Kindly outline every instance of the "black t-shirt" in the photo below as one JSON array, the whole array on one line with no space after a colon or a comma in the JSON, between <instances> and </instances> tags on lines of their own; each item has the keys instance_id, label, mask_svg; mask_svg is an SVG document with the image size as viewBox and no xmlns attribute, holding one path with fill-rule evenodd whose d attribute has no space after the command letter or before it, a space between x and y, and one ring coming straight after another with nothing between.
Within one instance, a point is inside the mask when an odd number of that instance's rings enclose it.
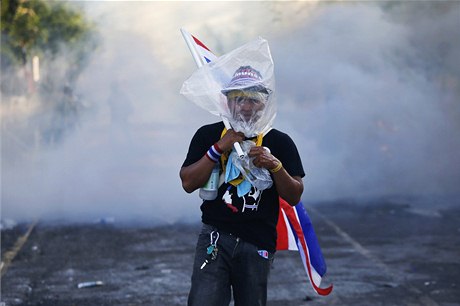
<instances>
[{"instance_id":1,"label":"black t-shirt","mask_svg":"<svg viewBox=\"0 0 460 306\"><path fill-rule=\"evenodd\" d=\"M202 222L217 227L220 231L231 233L255 245L259 248L274 252L276 247L276 227L279 211L279 197L274 183L271 188L259 191L252 187L250 192L242 197L238 197L236 187L224 182L219 188L217 198L210 201L206 200L201 204L202 216ZM283 166L290 175L304 177L304 171L298 151L293 141L288 135L272 128L263 138L262 145L269 148L272 154L282 162ZM202 126L195 134L191 141L187 156L182 166L188 166L201 159L210 147L220 139L224 126L222 122Z\"/></svg>"}]
</instances>

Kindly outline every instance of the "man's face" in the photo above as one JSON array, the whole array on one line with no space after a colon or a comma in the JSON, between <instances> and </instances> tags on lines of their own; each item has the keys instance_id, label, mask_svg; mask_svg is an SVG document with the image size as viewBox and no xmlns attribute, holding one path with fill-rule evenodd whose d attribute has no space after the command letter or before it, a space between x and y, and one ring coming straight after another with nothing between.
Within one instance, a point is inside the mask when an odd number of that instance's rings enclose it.
<instances>
[{"instance_id":1,"label":"man's face","mask_svg":"<svg viewBox=\"0 0 460 306\"><path fill-rule=\"evenodd\" d=\"M262 93L258 92L233 91L228 93L227 98L228 105L231 113L235 120L243 121L247 123L252 123L257 121L260 117L261 112L265 107L266 99L266 95Z\"/></svg>"}]
</instances>

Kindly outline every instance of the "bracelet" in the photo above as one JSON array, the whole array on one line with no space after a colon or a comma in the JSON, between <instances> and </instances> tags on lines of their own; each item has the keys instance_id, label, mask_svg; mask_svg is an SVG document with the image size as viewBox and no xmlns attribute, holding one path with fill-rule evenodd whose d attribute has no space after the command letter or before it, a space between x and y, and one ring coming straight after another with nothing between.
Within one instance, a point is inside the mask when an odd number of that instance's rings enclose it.
<instances>
[{"instance_id":1,"label":"bracelet","mask_svg":"<svg viewBox=\"0 0 460 306\"><path fill-rule=\"evenodd\" d=\"M270 172L275 173L279 171L283 166L281 162L279 162L279 163L275 168L271 169L270 168Z\"/></svg>"},{"instance_id":2,"label":"bracelet","mask_svg":"<svg viewBox=\"0 0 460 306\"><path fill-rule=\"evenodd\" d=\"M217 143L213 145L212 145L208 151L207 150L206 157L207 157L213 162L218 162L221 155L222 155L223 151L218 147Z\"/></svg>"}]
</instances>

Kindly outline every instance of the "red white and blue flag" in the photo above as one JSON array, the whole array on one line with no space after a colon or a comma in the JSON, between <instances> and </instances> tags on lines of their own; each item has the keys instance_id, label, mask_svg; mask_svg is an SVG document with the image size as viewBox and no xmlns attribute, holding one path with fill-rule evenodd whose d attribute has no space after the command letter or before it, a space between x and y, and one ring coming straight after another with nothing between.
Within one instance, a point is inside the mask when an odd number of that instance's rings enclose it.
<instances>
[{"instance_id":1,"label":"red white and blue flag","mask_svg":"<svg viewBox=\"0 0 460 306\"><path fill-rule=\"evenodd\" d=\"M333 285L326 288L320 288L321 281L326 272L327 267L311 222L302 202L293 207L288 204L284 199L280 198L280 208L277 229L278 238L277 241L277 250L298 250L302 259L303 264L313 289L320 295L327 295L332 291Z\"/></svg>"},{"instance_id":2,"label":"red white and blue flag","mask_svg":"<svg viewBox=\"0 0 460 306\"><path fill-rule=\"evenodd\" d=\"M302 259L303 264L311 284L316 293L320 295L327 295L332 291L333 285L326 288L320 288L321 279L326 274L326 265L315 233L312 224L301 201L294 207L290 206L286 201L280 198L280 208L277 229L278 238L277 239L277 250L298 250ZM215 54L198 39L183 29L181 29L182 34L198 67L215 60L218 58Z\"/></svg>"},{"instance_id":3,"label":"red white and blue flag","mask_svg":"<svg viewBox=\"0 0 460 306\"><path fill-rule=\"evenodd\" d=\"M180 30L190 50L195 61L199 67L205 64L217 59L217 56L207 47L199 40L194 36L189 33L183 29Z\"/></svg>"}]
</instances>

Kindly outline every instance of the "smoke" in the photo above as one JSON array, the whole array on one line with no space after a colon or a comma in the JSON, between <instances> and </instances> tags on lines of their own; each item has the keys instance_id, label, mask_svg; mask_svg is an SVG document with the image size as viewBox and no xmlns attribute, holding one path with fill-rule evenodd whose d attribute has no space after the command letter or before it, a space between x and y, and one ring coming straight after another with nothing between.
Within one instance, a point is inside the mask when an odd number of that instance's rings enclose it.
<instances>
[{"instance_id":1,"label":"smoke","mask_svg":"<svg viewBox=\"0 0 460 306\"><path fill-rule=\"evenodd\" d=\"M22 103L2 102L2 124L2 152L2 218L21 220L36 218L72 221L112 217L116 220L157 223L200 220L198 192L189 195L182 190L178 173L192 136L198 127L218 120L178 94L182 82L196 69L179 31L180 26L195 34L218 54L223 54L261 35L269 41L275 63L278 109L275 126L291 135L299 148L306 172L304 198L309 201L362 196L455 194L460 183L460 140L453 134L459 130L460 67L458 62L460 47L455 32L460 22L460 3L417 4L403 2L394 4L291 2L224 2L220 3L154 2L86 2L81 4L96 23L99 33L98 49L92 54L86 68L79 76L74 90L85 110L74 127L66 131L59 143L37 145L37 136L25 138L17 134L40 124L30 122L43 107L29 99L18 98ZM52 121L59 125L65 124L57 118ZM57 70L44 73L59 75Z\"/></svg>"},{"instance_id":2,"label":"smoke","mask_svg":"<svg viewBox=\"0 0 460 306\"><path fill-rule=\"evenodd\" d=\"M292 118L291 126L298 131L306 170L310 173L306 180L306 197L328 199L335 197L354 197L392 195L457 195L460 181L460 166L460 141L454 134L459 130L460 108L458 104L460 89L459 83L460 69L456 58L460 53L460 45L454 38L454 29L459 25L460 9L458 3L423 4L403 3L388 7L373 5L347 4L323 7L316 12L315 19L308 27L300 28L279 44L286 47L274 54L275 59L289 52L290 56L278 68L277 79L280 88L287 88L283 101L289 101L290 111L286 107L278 117Z\"/></svg>"}]
</instances>

